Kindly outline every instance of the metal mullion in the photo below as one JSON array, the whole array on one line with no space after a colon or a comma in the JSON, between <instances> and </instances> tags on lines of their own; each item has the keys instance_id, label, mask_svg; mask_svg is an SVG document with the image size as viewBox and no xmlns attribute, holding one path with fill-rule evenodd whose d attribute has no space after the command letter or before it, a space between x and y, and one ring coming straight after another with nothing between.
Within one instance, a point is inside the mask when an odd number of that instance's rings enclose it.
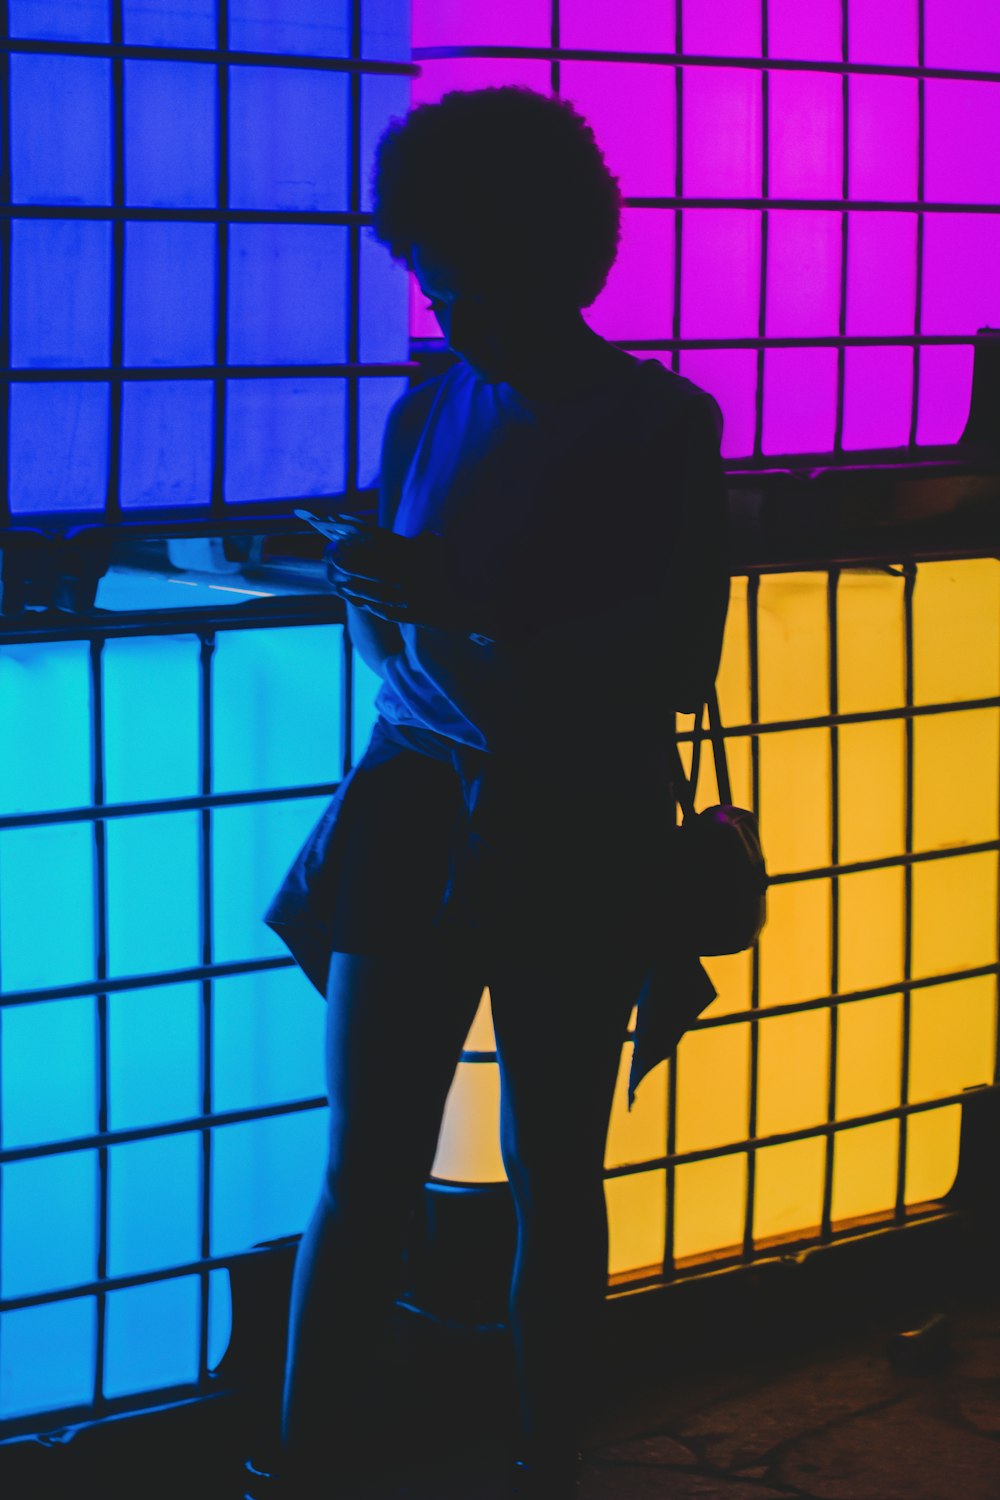
<instances>
[{"instance_id":1,"label":"metal mullion","mask_svg":"<svg viewBox=\"0 0 1000 1500\"><path fill-rule=\"evenodd\" d=\"M848 249L849 245L849 215L847 209L850 202L850 110L849 75L842 75L842 200L841 223L841 255L838 316L838 333L843 339L846 335ZM836 401L834 443L833 450L836 455L843 454L843 432L845 385L845 348L842 343L837 352ZM849 8L847 0L841 0L842 19L841 32L842 60L847 63L849 56Z\"/></svg>"},{"instance_id":2,"label":"metal mullion","mask_svg":"<svg viewBox=\"0 0 1000 1500\"><path fill-rule=\"evenodd\" d=\"M844 205L843 199L758 197L693 196L684 199L684 206L691 207L744 209L751 210L765 207L798 211L842 212ZM850 211L886 212L971 213L993 215L1000 214L1000 203L969 204L945 202L920 203L916 200L884 200L864 199L850 202ZM622 200L627 207L650 209L670 209L679 205L677 196L651 196L647 197L627 197ZM92 211L81 209L80 214Z\"/></svg>"},{"instance_id":3,"label":"metal mullion","mask_svg":"<svg viewBox=\"0 0 1000 1500\"><path fill-rule=\"evenodd\" d=\"M108 978L101 986L107 994L185 983L197 983L206 978L222 978L292 967L295 961L288 955L273 958L216 962L207 971L204 966L198 965L161 972L145 973ZM0 998L0 1010L47 1000L92 997L95 991L95 983L88 981L10 993Z\"/></svg>"},{"instance_id":4,"label":"metal mullion","mask_svg":"<svg viewBox=\"0 0 1000 1500\"><path fill-rule=\"evenodd\" d=\"M216 222L216 296L214 342L215 368L212 374L214 409L211 496L210 507L212 514L221 515L225 510L225 462L227 385L224 373L228 358L227 341L229 263L229 221L221 216ZM228 0L217 0L217 43L220 55L216 64L216 209L229 209L229 61L227 57L229 34Z\"/></svg>"},{"instance_id":5,"label":"metal mullion","mask_svg":"<svg viewBox=\"0 0 1000 1500\"><path fill-rule=\"evenodd\" d=\"M344 362L325 364L296 364L231 366L222 360L215 364L184 366L129 367L117 369L105 367L81 367L74 369L63 367L14 367L0 370L0 377L19 383L31 384L61 382L71 379L77 382L110 382L112 386L128 381L192 379L219 379L298 378L302 376L355 377L367 374L408 374L415 368L412 362L365 366Z\"/></svg>"},{"instance_id":6,"label":"metal mullion","mask_svg":"<svg viewBox=\"0 0 1000 1500\"><path fill-rule=\"evenodd\" d=\"M553 54L550 64L550 86L552 94L558 97L561 91L561 66L559 54L561 34L560 0L551 0L550 26L551 46Z\"/></svg>"},{"instance_id":7,"label":"metal mullion","mask_svg":"<svg viewBox=\"0 0 1000 1500\"><path fill-rule=\"evenodd\" d=\"M769 212L765 206L760 212L760 268L758 322L758 336L761 341L765 338L767 319L767 279ZM756 368L755 413L753 455L758 460L763 457L762 439L764 403L765 357L763 344L758 344ZM769 73L765 65L761 77L762 103L762 199L767 199L770 185L769 160ZM761 49L763 62L769 62L768 0L761 0Z\"/></svg>"},{"instance_id":8,"label":"metal mullion","mask_svg":"<svg viewBox=\"0 0 1000 1500\"><path fill-rule=\"evenodd\" d=\"M0 228L0 367L9 368L11 361L11 247L13 228L9 214L5 213ZM12 199L11 156L10 57L5 49L0 56L0 172L0 201L6 210ZM8 382L4 381L0 393L0 527L9 524L10 510L9 437L10 423L10 394ZM3 0L0 4L0 34L5 42L9 35L9 4Z\"/></svg>"},{"instance_id":9,"label":"metal mullion","mask_svg":"<svg viewBox=\"0 0 1000 1500\"><path fill-rule=\"evenodd\" d=\"M415 77L419 72L419 66L413 63L387 62L299 53L259 52L228 49L227 37L220 40L216 48L201 48L114 43L97 43L51 39L7 38L0 43L0 48L8 54L27 53L105 59L169 61L216 64L223 60L235 66L292 68L305 71L352 72ZM218 0L220 9L227 5L228 0Z\"/></svg>"},{"instance_id":10,"label":"metal mullion","mask_svg":"<svg viewBox=\"0 0 1000 1500\"><path fill-rule=\"evenodd\" d=\"M925 59L925 23L924 0L917 0L918 36L918 62L921 72L917 82L918 119L916 240L915 253L916 257L914 305L914 332L918 341L914 346L912 376L911 412L909 436L909 450L916 450L919 413L920 379L922 362L919 342L922 326L922 307L924 220L923 206L925 194L925 87L923 70Z\"/></svg>"},{"instance_id":11,"label":"metal mullion","mask_svg":"<svg viewBox=\"0 0 1000 1500\"><path fill-rule=\"evenodd\" d=\"M112 246L110 302L111 314L109 369L120 372L123 364L124 277L125 273L125 223L121 215L125 205L124 161L125 153L124 80L124 60L119 53L110 59L111 97L112 206L119 212L111 223ZM120 519L122 500L121 490L123 386L120 380L111 379L108 390L109 412L105 518L110 524ZM111 0L110 9L111 37L115 45L121 45L123 33L123 0Z\"/></svg>"},{"instance_id":12,"label":"metal mullion","mask_svg":"<svg viewBox=\"0 0 1000 1500\"><path fill-rule=\"evenodd\" d=\"M754 1258L753 1222L754 1218L756 1173L757 1101L759 1080L760 948L758 939L751 950L750 1051L749 1108L745 1214L742 1256L745 1260ZM752 719L756 722L759 716L759 683L758 618L759 577L753 573L748 579L747 606L750 708ZM751 807L760 819L760 787L759 742L755 735L751 740ZM766 23L766 3L764 9Z\"/></svg>"},{"instance_id":13,"label":"metal mullion","mask_svg":"<svg viewBox=\"0 0 1000 1500\"><path fill-rule=\"evenodd\" d=\"M831 717L836 715L839 705L838 617L837 613L839 570L832 568L828 574L827 603L829 692ZM835 722L830 729L830 774L831 864L836 871L840 862L839 735ZM839 1007L833 1004L829 1008L827 1118L832 1123L837 1117ZM835 1167L834 1136L831 1131L826 1140L820 1242L830 1239L832 1220L832 1201ZM839 990L840 906L839 876L835 873L831 880L831 948L830 993L835 996Z\"/></svg>"},{"instance_id":14,"label":"metal mullion","mask_svg":"<svg viewBox=\"0 0 1000 1500\"><path fill-rule=\"evenodd\" d=\"M212 665L216 641L214 632L206 631L200 635L199 670L200 706L200 780L202 795L209 798L212 789L213 691ZM202 965L209 969L213 962L212 809L208 804L201 809L199 874ZM213 980L207 976L201 981L200 1050L201 1082L201 1108L204 1118L211 1119L214 1106L213 1075ZM203 1262L211 1257L211 1223L213 1171L212 1128L207 1123L201 1131L200 1255ZM208 1361L210 1316L210 1278L208 1270L199 1271L199 1323L198 1384L203 1389L209 1375Z\"/></svg>"},{"instance_id":15,"label":"metal mullion","mask_svg":"<svg viewBox=\"0 0 1000 1500\"><path fill-rule=\"evenodd\" d=\"M909 1102L909 1074L911 1027L911 999L913 919L913 863L909 860L904 867L904 926L901 1057L900 1062L900 1103L904 1111ZM904 598L905 704L912 707L914 696L914 655L913 600L917 577L915 565L909 564L905 566ZM904 822L904 853L910 855L913 851L914 803L913 790L914 754L914 719L908 716L905 721ZM900 1120L898 1148L895 1217L900 1223L905 1217L905 1191L908 1138L908 1124L904 1114Z\"/></svg>"},{"instance_id":16,"label":"metal mullion","mask_svg":"<svg viewBox=\"0 0 1000 1500\"><path fill-rule=\"evenodd\" d=\"M98 1198L98 1241L96 1265L96 1351L94 1371L93 1402L96 1409L102 1408L106 1331L106 1293L101 1284L107 1280L109 1227L109 1147L105 1138L110 1135L108 1083L109 1067L108 994L99 986L96 993L96 1062ZM108 976L108 894L106 828L100 817L94 820L95 962L95 974L98 984ZM90 641L91 712L91 735L93 766L93 798L95 807L101 807L105 797L105 754L103 700L103 641ZM68 1143L53 1143L65 1147Z\"/></svg>"},{"instance_id":17,"label":"metal mullion","mask_svg":"<svg viewBox=\"0 0 1000 1500\"><path fill-rule=\"evenodd\" d=\"M675 68L675 196L674 219L674 268L672 322L673 348L671 354L671 369L676 373L680 372L683 278L683 239L684 185L683 161L684 123L683 90L684 86L684 68L680 65ZM675 0L675 47L678 55L683 55L683 0Z\"/></svg>"},{"instance_id":18,"label":"metal mullion","mask_svg":"<svg viewBox=\"0 0 1000 1500\"><path fill-rule=\"evenodd\" d=\"M290 800L311 796L330 795L337 790L340 782L324 782L289 788L266 788L253 792L207 793L184 797L154 799L131 803L104 803L100 807L86 806L80 808L49 810L39 813L13 814L0 816L0 829L34 827L93 821L98 818L105 822L110 818L140 816L161 812L198 811L213 807L240 806L257 803Z\"/></svg>"},{"instance_id":19,"label":"metal mullion","mask_svg":"<svg viewBox=\"0 0 1000 1500\"><path fill-rule=\"evenodd\" d=\"M336 225L355 223L368 224L373 223L373 215L365 210L351 214L348 210L272 210L257 208L231 208L223 209L172 207L152 208L130 205L0 204L0 217L13 219L106 220L124 219L128 222L151 222L216 223L222 220L231 223L298 223Z\"/></svg>"},{"instance_id":20,"label":"metal mullion","mask_svg":"<svg viewBox=\"0 0 1000 1500\"><path fill-rule=\"evenodd\" d=\"M344 142L348 152L347 173L350 211L356 215L361 210L361 164L362 78L356 73L349 76L348 101L349 120ZM360 362L360 230L355 222L348 229L347 286L347 364L352 367ZM345 421L345 489L349 497L357 493L358 485L360 403L358 382L353 373L346 380ZM360 58L362 47L362 0L350 0L350 57Z\"/></svg>"}]
</instances>

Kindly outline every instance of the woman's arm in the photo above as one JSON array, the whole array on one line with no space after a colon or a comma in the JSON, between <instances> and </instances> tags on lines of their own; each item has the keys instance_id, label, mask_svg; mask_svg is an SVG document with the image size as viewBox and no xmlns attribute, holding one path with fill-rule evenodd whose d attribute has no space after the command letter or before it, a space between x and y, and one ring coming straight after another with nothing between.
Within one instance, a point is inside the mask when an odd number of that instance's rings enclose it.
<instances>
[{"instance_id":1,"label":"woman's arm","mask_svg":"<svg viewBox=\"0 0 1000 1500\"><path fill-rule=\"evenodd\" d=\"M353 647L372 671L385 678L385 659L404 650L399 625L378 618L365 609L345 601L348 632Z\"/></svg>"}]
</instances>

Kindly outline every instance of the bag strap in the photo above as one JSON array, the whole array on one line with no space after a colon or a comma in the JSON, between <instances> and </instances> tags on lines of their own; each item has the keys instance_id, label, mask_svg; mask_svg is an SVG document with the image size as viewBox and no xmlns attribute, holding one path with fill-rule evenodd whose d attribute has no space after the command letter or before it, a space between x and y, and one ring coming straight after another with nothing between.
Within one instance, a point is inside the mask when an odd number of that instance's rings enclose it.
<instances>
[{"instance_id":1,"label":"bag strap","mask_svg":"<svg viewBox=\"0 0 1000 1500\"><path fill-rule=\"evenodd\" d=\"M676 740L672 738L673 781L683 821L695 816L694 806L700 768L701 745L706 733L702 720L706 706L708 711L708 733L711 739L721 806L731 804L732 794L717 696L714 684L696 713L692 741L691 776L685 775Z\"/></svg>"}]
</instances>

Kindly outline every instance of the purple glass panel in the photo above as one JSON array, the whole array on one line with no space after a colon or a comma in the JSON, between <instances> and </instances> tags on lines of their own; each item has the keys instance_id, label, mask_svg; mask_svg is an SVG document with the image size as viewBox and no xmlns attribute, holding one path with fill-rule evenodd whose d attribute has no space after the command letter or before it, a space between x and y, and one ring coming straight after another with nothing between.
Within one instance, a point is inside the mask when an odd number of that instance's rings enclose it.
<instances>
[{"instance_id":1,"label":"purple glass panel","mask_svg":"<svg viewBox=\"0 0 1000 1500\"><path fill-rule=\"evenodd\" d=\"M761 50L761 15L759 6L748 5L745 0L683 0L683 51L689 55L733 56L759 57Z\"/></svg>"},{"instance_id":2,"label":"purple glass panel","mask_svg":"<svg viewBox=\"0 0 1000 1500\"><path fill-rule=\"evenodd\" d=\"M618 255L605 288L586 313L586 320L597 333L612 339L660 339L670 337L672 332L674 265L674 212L657 209L623 209L621 239Z\"/></svg>"},{"instance_id":3,"label":"purple glass panel","mask_svg":"<svg viewBox=\"0 0 1000 1500\"><path fill-rule=\"evenodd\" d=\"M562 96L571 101L590 124L611 171L618 177L622 193L634 197L673 196L676 184L676 128L675 73L672 68L625 64L567 62L562 65L560 87Z\"/></svg>"},{"instance_id":4,"label":"purple glass panel","mask_svg":"<svg viewBox=\"0 0 1000 1500\"><path fill-rule=\"evenodd\" d=\"M917 196L918 113L917 81L913 79L858 75L849 79L849 188L851 198L878 201L914 201Z\"/></svg>"},{"instance_id":5,"label":"purple glass panel","mask_svg":"<svg viewBox=\"0 0 1000 1500\"><path fill-rule=\"evenodd\" d=\"M808 60L839 61L842 56L842 0L810 0L806 5L800 0L768 0L768 43L770 56Z\"/></svg>"},{"instance_id":6,"label":"purple glass panel","mask_svg":"<svg viewBox=\"0 0 1000 1500\"><path fill-rule=\"evenodd\" d=\"M628 5L611 5L605 0L560 0L560 39L564 47L606 50L663 53L673 52L675 47L674 7L659 0L629 0Z\"/></svg>"},{"instance_id":7,"label":"purple glass panel","mask_svg":"<svg viewBox=\"0 0 1000 1500\"><path fill-rule=\"evenodd\" d=\"M928 201L999 204L1000 197L1000 84L929 79L925 83L925 195Z\"/></svg>"},{"instance_id":8,"label":"purple glass panel","mask_svg":"<svg viewBox=\"0 0 1000 1500\"><path fill-rule=\"evenodd\" d=\"M911 0L880 0L876 5L870 0L848 0L848 52L851 61L902 66L916 66L918 60L917 41L918 6Z\"/></svg>"},{"instance_id":9,"label":"purple glass panel","mask_svg":"<svg viewBox=\"0 0 1000 1500\"><path fill-rule=\"evenodd\" d=\"M467 0L412 0L412 43L414 47L437 46L488 46L547 47L551 45L551 0L505 0L502 6L470 5Z\"/></svg>"},{"instance_id":10,"label":"purple glass panel","mask_svg":"<svg viewBox=\"0 0 1000 1500\"><path fill-rule=\"evenodd\" d=\"M911 214L863 212L850 214L848 237L847 334L852 335L907 334L914 332L916 276L916 216Z\"/></svg>"},{"instance_id":11,"label":"purple glass panel","mask_svg":"<svg viewBox=\"0 0 1000 1500\"><path fill-rule=\"evenodd\" d=\"M410 333L414 339L441 338L441 330L435 317L429 308L415 276L411 272L409 276L410 288Z\"/></svg>"},{"instance_id":12,"label":"purple glass panel","mask_svg":"<svg viewBox=\"0 0 1000 1500\"><path fill-rule=\"evenodd\" d=\"M413 79L411 98L413 105L436 102L450 90L468 90L511 84L525 86L545 95L550 93L550 68L547 62L525 59L491 58L455 58L421 61L421 76Z\"/></svg>"},{"instance_id":13,"label":"purple glass panel","mask_svg":"<svg viewBox=\"0 0 1000 1500\"><path fill-rule=\"evenodd\" d=\"M686 69L684 84L683 179L685 195L693 197L759 197L762 190L762 82L760 73L746 69L706 67Z\"/></svg>"},{"instance_id":14,"label":"purple glass panel","mask_svg":"<svg viewBox=\"0 0 1000 1500\"><path fill-rule=\"evenodd\" d=\"M802 337L832 335L838 333L841 259L841 216L832 212L771 210L768 246L766 330L769 337Z\"/></svg>"},{"instance_id":15,"label":"purple glass panel","mask_svg":"<svg viewBox=\"0 0 1000 1500\"><path fill-rule=\"evenodd\" d=\"M1000 9L993 0L924 0L925 24L925 60L928 67L1000 71Z\"/></svg>"},{"instance_id":16,"label":"purple glass panel","mask_svg":"<svg viewBox=\"0 0 1000 1500\"><path fill-rule=\"evenodd\" d=\"M700 209L684 211L681 311L681 335L686 338L737 338L757 336L760 274L760 215L753 211Z\"/></svg>"},{"instance_id":17,"label":"purple glass panel","mask_svg":"<svg viewBox=\"0 0 1000 1500\"><path fill-rule=\"evenodd\" d=\"M770 76L770 195L779 198L840 198L842 194L842 98L840 77L832 74L784 72L772 72Z\"/></svg>"},{"instance_id":18,"label":"purple glass panel","mask_svg":"<svg viewBox=\"0 0 1000 1500\"><path fill-rule=\"evenodd\" d=\"M836 415L837 355L833 348L796 349L771 349L765 352L762 451L768 454L827 452L833 447Z\"/></svg>"},{"instance_id":19,"label":"purple glass panel","mask_svg":"<svg viewBox=\"0 0 1000 1500\"><path fill-rule=\"evenodd\" d=\"M951 346L928 346L919 351L920 380L918 398L918 420L916 437L918 444L954 443L959 439L967 421L969 412L974 354L972 344Z\"/></svg>"},{"instance_id":20,"label":"purple glass panel","mask_svg":"<svg viewBox=\"0 0 1000 1500\"><path fill-rule=\"evenodd\" d=\"M845 449L879 449L905 446L908 442L911 417L913 350L906 346L849 348L845 350L845 369L843 443Z\"/></svg>"},{"instance_id":21,"label":"purple glass panel","mask_svg":"<svg viewBox=\"0 0 1000 1500\"><path fill-rule=\"evenodd\" d=\"M686 350L680 355L680 372L710 392L720 403L724 416L722 454L724 458L745 457L753 453L755 426L755 408L757 356L754 350L736 349L732 350Z\"/></svg>"},{"instance_id":22,"label":"purple glass panel","mask_svg":"<svg viewBox=\"0 0 1000 1500\"><path fill-rule=\"evenodd\" d=\"M1000 217L987 214L942 213L927 215L924 228L923 315L923 332L954 334L972 333L982 326L1000 327Z\"/></svg>"}]
</instances>

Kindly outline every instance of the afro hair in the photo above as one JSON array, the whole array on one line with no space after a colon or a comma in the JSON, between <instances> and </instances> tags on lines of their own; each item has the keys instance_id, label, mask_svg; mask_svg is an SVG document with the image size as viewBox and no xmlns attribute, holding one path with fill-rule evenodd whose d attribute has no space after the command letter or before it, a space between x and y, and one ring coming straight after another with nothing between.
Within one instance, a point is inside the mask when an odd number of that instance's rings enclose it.
<instances>
[{"instance_id":1,"label":"afro hair","mask_svg":"<svg viewBox=\"0 0 1000 1500\"><path fill-rule=\"evenodd\" d=\"M396 260L409 264L413 244L425 244L465 272L491 279L499 274L509 285L572 297L577 307L586 307L599 295L615 259L620 235L621 196L617 179L610 172L590 126L569 103L517 85L448 92L438 103L416 106L404 119L393 121L378 142L373 175L374 234Z\"/></svg>"}]
</instances>

